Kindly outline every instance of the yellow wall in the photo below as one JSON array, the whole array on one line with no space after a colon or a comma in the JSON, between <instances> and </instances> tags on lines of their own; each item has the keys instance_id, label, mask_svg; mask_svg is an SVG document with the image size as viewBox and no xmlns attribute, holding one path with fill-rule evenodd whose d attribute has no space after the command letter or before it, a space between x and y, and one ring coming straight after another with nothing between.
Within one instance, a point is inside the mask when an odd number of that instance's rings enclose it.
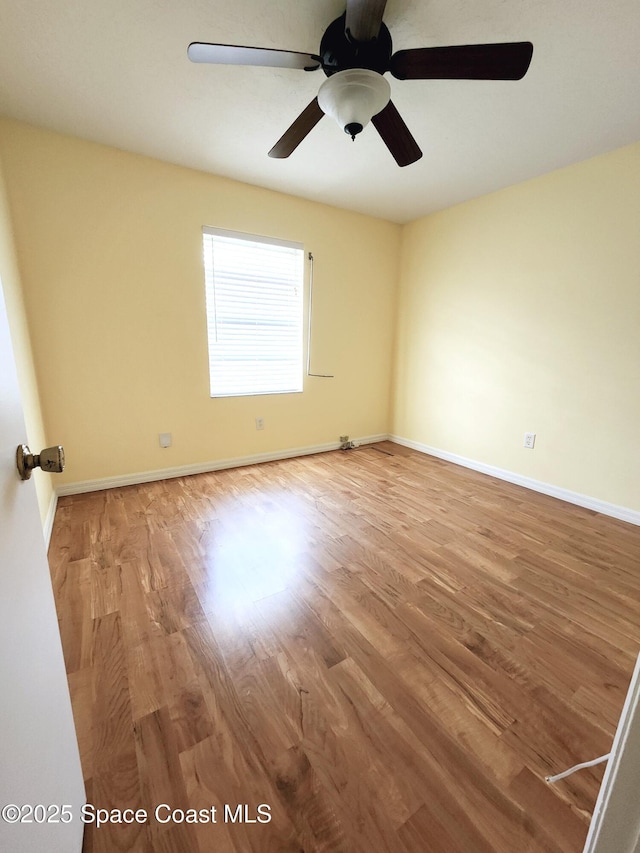
<instances>
[{"instance_id":1,"label":"yellow wall","mask_svg":"<svg viewBox=\"0 0 640 853\"><path fill-rule=\"evenodd\" d=\"M76 482L336 442L341 434L364 437L388 432L392 349L400 226L8 121L0 122L0 153L3 158L47 432L52 440L65 446L68 467L56 482ZM217 399L209 398L201 232L204 224L302 242L315 258L313 371L336 374L334 379L306 378L303 394ZM158 432L173 433L173 448L159 448ZM255 430L255 417L264 417L264 431Z\"/></svg>"},{"instance_id":2,"label":"yellow wall","mask_svg":"<svg viewBox=\"0 0 640 853\"><path fill-rule=\"evenodd\" d=\"M48 442L66 445L68 469L56 482L71 483L313 446L336 441L339 435L363 436L387 433L631 509L640 510L640 455L637 451L640 392L640 145L631 146L422 219L403 227L8 121L0 121L0 146ZM202 224L302 241L315 257L313 369L337 375L333 380L306 378L304 394L222 399L209 398L201 243ZM37 434L39 417L25 323L15 308L24 355L22 370ZM521 447L525 430L538 433L535 451ZM157 435L171 430L174 446L162 451ZM18 276L12 271L14 303L19 306ZM265 431L254 430L257 416L265 418Z\"/></svg>"},{"instance_id":3,"label":"yellow wall","mask_svg":"<svg viewBox=\"0 0 640 853\"><path fill-rule=\"evenodd\" d=\"M30 337L24 306L21 280L16 258L11 218L6 196L2 165L0 161L0 279L4 294L24 412L26 431L26 435L15 437L16 445L26 442L34 453L39 452L46 444L37 384L32 355ZM49 514L52 505L53 491L50 475L36 469L33 476L43 528L50 521Z\"/></svg>"},{"instance_id":4,"label":"yellow wall","mask_svg":"<svg viewBox=\"0 0 640 853\"><path fill-rule=\"evenodd\" d=\"M394 403L393 432L407 439L635 510L640 506L640 143L412 222L403 231ZM525 430L538 433L534 451L522 447Z\"/></svg>"}]
</instances>

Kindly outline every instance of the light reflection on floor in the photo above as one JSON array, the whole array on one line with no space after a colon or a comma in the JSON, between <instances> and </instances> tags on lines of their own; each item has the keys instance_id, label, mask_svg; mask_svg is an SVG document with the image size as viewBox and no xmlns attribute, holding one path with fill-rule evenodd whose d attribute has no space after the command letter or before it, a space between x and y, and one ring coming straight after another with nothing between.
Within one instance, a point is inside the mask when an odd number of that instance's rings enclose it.
<instances>
[{"instance_id":1,"label":"light reflection on floor","mask_svg":"<svg viewBox=\"0 0 640 853\"><path fill-rule=\"evenodd\" d=\"M250 496L234 497L216 507L215 516L209 523L201 541L206 553L206 578L198 593L205 612L228 606L237 612L257 601L291 588L307 563L312 544L309 539L308 502L301 496L279 490L256 494L253 504Z\"/></svg>"}]
</instances>

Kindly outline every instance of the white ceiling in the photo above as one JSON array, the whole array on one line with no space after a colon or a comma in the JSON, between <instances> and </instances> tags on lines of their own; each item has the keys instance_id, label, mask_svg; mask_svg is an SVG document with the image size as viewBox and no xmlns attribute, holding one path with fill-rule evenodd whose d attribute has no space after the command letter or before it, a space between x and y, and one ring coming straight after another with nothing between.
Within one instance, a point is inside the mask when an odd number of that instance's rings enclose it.
<instances>
[{"instance_id":1,"label":"white ceiling","mask_svg":"<svg viewBox=\"0 0 640 853\"><path fill-rule=\"evenodd\" d=\"M0 0L0 113L27 122L220 175L401 222L578 161L640 139L640 1L631 0L389 0L384 19L391 32L395 50L423 46L529 40L535 45L531 67L523 81L391 81L393 99L425 155L414 165L399 169L371 125L353 142L326 116L287 160L272 160L266 153L317 92L325 74L282 69L194 64L187 60L186 47L193 40L316 52L325 27L345 10L343 0L15 0Z\"/></svg>"}]
</instances>

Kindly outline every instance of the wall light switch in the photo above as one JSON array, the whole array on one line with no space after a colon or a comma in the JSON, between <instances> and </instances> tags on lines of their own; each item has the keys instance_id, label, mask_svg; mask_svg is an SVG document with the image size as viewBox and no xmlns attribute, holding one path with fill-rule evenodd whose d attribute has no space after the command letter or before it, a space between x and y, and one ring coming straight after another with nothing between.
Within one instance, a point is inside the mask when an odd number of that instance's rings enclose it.
<instances>
[{"instance_id":1,"label":"wall light switch","mask_svg":"<svg viewBox=\"0 0 640 853\"><path fill-rule=\"evenodd\" d=\"M172 443L172 434L169 432L165 433L159 433L159 443L162 448L167 448L171 447Z\"/></svg>"},{"instance_id":2,"label":"wall light switch","mask_svg":"<svg viewBox=\"0 0 640 853\"><path fill-rule=\"evenodd\" d=\"M523 446L529 449L533 449L535 445L536 434L528 432L524 434L524 439Z\"/></svg>"}]
</instances>

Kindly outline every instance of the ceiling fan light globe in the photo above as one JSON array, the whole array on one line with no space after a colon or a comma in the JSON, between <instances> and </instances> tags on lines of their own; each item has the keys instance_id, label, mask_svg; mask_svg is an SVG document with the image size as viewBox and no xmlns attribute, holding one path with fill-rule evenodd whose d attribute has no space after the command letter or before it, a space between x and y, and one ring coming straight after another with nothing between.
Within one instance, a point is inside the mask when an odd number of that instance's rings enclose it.
<instances>
[{"instance_id":1,"label":"ceiling fan light globe","mask_svg":"<svg viewBox=\"0 0 640 853\"><path fill-rule=\"evenodd\" d=\"M366 69L355 68L339 72L327 78L318 91L318 102L323 112L333 118L343 130L353 137L356 134L346 128L360 125L360 130L366 126L373 116L382 111L389 102L391 93L388 81L379 73Z\"/></svg>"}]
</instances>

